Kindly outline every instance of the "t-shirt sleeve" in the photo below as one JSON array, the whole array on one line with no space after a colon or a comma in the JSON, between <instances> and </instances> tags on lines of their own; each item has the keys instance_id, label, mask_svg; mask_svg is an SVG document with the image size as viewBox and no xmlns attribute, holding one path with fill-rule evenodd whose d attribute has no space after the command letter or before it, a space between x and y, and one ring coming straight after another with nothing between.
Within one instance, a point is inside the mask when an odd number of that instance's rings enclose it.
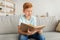
<instances>
[{"instance_id":1,"label":"t-shirt sleeve","mask_svg":"<svg viewBox=\"0 0 60 40\"><path fill-rule=\"evenodd\" d=\"M35 16L34 19L34 26L37 26L37 21Z\"/></svg>"},{"instance_id":2,"label":"t-shirt sleeve","mask_svg":"<svg viewBox=\"0 0 60 40\"><path fill-rule=\"evenodd\" d=\"M22 18L20 17L18 26L19 24L20 26L22 22Z\"/></svg>"}]
</instances>

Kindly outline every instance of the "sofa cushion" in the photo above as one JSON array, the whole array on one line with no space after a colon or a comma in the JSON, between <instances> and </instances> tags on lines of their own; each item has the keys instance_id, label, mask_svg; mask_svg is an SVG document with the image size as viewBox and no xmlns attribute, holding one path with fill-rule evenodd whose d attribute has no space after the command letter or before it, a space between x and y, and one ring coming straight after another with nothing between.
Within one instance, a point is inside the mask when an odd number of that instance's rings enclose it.
<instances>
[{"instance_id":1,"label":"sofa cushion","mask_svg":"<svg viewBox=\"0 0 60 40\"><path fill-rule=\"evenodd\" d=\"M1 35L0 36L0 40L18 40L18 34L3 34Z\"/></svg>"},{"instance_id":2,"label":"sofa cushion","mask_svg":"<svg viewBox=\"0 0 60 40\"><path fill-rule=\"evenodd\" d=\"M44 32L43 35L45 36L46 40L60 40L60 33L58 32ZM18 35L20 34L1 34L0 36L0 40L18 40Z\"/></svg>"},{"instance_id":3,"label":"sofa cushion","mask_svg":"<svg viewBox=\"0 0 60 40\"><path fill-rule=\"evenodd\" d=\"M0 16L0 34L11 33L17 33L18 32L17 29L19 16L14 16L16 15L12 16Z\"/></svg>"},{"instance_id":4,"label":"sofa cushion","mask_svg":"<svg viewBox=\"0 0 60 40\"><path fill-rule=\"evenodd\" d=\"M46 27L42 30L47 31L55 31L55 30L57 23L57 19L53 16L49 17L37 17L37 25L45 25Z\"/></svg>"},{"instance_id":5,"label":"sofa cushion","mask_svg":"<svg viewBox=\"0 0 60 40\"><path fill-rule=\"evenodd\" d=\"M46 32L42 33L45 35L46 40L60 40L60 33L58 32Z\"/></svg>"}]
</instances>

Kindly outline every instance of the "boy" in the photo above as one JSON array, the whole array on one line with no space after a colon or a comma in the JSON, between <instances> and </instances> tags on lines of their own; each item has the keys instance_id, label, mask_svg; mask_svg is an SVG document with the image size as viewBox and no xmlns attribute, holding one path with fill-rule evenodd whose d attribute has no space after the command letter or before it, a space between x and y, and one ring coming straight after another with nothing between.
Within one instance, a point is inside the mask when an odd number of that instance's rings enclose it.
<instances>
[{"instance_id":1,"label":"boy","mask_svg":"<svg viewBox=\"0 0 60 40\"><path fill-rule=\"evenodd\" d=\"M45 40L45 37L42 35L41 34L42 30L36 30L32 32L31 33L28 29L28 33L22 32L20 29L20 24L22 23L29 24L33 25L37 27L36 24L36 17L32 16L32 4L29 2L25 2L27 3L24 3L23 7L23 11L24 15L21 16L19 20L18 32L20 35L19 36L19 40L28 40L28 38L35 38L37 40Z\"/></svg>"}]
</instances>

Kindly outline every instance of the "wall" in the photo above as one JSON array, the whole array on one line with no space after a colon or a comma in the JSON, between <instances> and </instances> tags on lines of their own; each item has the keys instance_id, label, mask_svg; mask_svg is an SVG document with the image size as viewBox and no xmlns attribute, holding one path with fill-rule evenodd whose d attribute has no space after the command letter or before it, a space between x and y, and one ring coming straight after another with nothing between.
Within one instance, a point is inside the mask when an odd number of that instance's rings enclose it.
<instances>
[{"instance_id":1,"label":"wall","mask_svg":"<svg viewBox=\"0 0 60 40\"><path fill-rule=\"evenodd\" d=\"M0 0L0 3L2 3L3 5L0 4L2 6L0 6L1 10L0 11L4 11L2 12L0 12L0 16L5 15L3 16L9 15L13 15L14 14L14 10L15 8L13 3L3 0ZM14 8L14 9L13 10L13 8Z\"/></svg>"},{"instance_id":2,"label":"wall","mask_svg":"<svg viewBox=\"0 0 60 40\"><path fill-rule=\"evenodd\" d=\"M16 14L18 14L18 15L22 13L22 7L23 3L28 1L31 2L32 2L33 6L33 11L34 15L39 15L46 14L48 11L49 16L56 16L56 18L60 19L59 16L60 18L60 0L14 0L16 3Z\"/></svg>"}]
</instances>

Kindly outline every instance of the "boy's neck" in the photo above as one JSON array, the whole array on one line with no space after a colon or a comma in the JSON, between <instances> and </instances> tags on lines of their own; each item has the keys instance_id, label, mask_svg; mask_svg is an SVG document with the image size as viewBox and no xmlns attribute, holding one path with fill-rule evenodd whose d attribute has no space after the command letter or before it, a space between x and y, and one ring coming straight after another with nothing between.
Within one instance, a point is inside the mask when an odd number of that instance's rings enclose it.
<instances>
[{"instance_id":1,"label":"boy's neck","mask_svg":"<svg viewBox=\"0 0 60 40\"><path fill-rule=\"evenodd\" d=\"M28 20L30 20L31 16L26 16L24 17Z\"/></svg>"}]
</instances>

